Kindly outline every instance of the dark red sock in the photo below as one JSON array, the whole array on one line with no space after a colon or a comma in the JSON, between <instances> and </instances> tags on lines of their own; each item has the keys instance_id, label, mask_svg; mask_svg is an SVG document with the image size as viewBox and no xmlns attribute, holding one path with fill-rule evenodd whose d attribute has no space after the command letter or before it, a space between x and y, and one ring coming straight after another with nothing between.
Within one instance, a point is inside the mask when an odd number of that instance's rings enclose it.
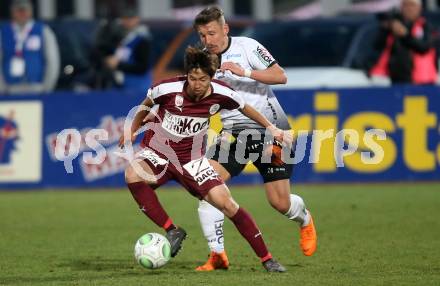
<instances>
[{"instance_id":1,"label":"dark red sock","mask_svg":"<svg viewBox=\"0 0 440 286\"><path fill-rule=\"evenodd\" d=\"M246 239L262 262L266 261L272 257L267 248L262 237L262 235L254 221L250 215L243 209L239 208L238 212L231 218L231 220L244 238Z\"/></svg>"},{"instance_id":2,"label":"dark red sock","mask_svg":"<svg viewBox=\"0 0 440 286\"><path fill-rule=\"evenodd\" d=\"M132 195L138 204L142 212L148 216L155 224L167 231L175 228L174 224L160 203L156 194L154 190L151 186L144 182L128 183L127 185Z\"/></svg>"}]
</instances>

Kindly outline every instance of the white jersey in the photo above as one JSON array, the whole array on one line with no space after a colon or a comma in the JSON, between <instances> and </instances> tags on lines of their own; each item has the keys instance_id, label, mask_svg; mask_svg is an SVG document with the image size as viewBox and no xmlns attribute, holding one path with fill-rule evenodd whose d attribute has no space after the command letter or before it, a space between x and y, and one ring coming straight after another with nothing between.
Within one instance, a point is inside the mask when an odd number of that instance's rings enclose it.
<instances>
[{"instance_id":1,"label":"white jersey","mask_svg":"<svg viewBox=\"0 0 440 286\"><path fill-rule=\"evenodd\" d=\"M229 71L222 73L219 69L214 78L224 81L242 96L247 104L249 104L268 118L273 123L278 127L282 129L290 129L286 116L269 85L262 83L250 78L238 76ZM230 37L227 49L220 56L221 63L228 62L233 62L245 69L258 70L263 70L277 63L270 53L260 43L253 39L246 37ZM239 130L253 128L261 129L261 126L245 116L240 112L236 110L230 111L224 109L221 113L222 121L225 130Z\"/></svg>"}]
</instances>

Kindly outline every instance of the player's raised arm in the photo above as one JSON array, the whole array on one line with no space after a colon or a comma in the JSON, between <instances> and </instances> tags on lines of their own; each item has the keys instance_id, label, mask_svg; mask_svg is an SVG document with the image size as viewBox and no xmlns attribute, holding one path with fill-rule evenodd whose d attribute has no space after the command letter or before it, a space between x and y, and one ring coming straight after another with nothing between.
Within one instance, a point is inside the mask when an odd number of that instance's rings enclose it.
<instances>
[{"instance_id":1,"label":"player's raised arm","mask_svg":"<svg viewBox=\"0 0 440 286\"><path fill-rule=\"evenodd\" d=\"M231 62L226 62L221 65L221 71L229 70L236 75L244 77L248 77L255 80L263 83L272 85L277 84L283 84L287 83L287 78L284 71L279 64L275 63L275 64L267 68L262 70L252 69L245 69L241 67L235 63Z\"/></svg>"},{"instance_id":2,"label":"player's raised arm","mask_svg":"<svg viewBox=\"0 0 440 286\"><path fill-rule=\"evenodd\" d=\"M275 64L264 70L250 70L249 77L257 81L267 84L285 84L287 83L287 79L286 75L284 71L279 64Z\"/></svg>"},{"instance_id":3,"label":"player's raised arm","mask_svg":"<svg viewBox=\"0 0 440 286\"><path fill-rule=\"evenodd\" d=\"M292 144L293 138L291 132L282 130L273 125L270 121L268 121L266 117L249 105L245 103L244 107L240 110L244 115L253 120L259 124L267 129L274 137L276 139L288 145Z\"/></svg>"}]
</instances>

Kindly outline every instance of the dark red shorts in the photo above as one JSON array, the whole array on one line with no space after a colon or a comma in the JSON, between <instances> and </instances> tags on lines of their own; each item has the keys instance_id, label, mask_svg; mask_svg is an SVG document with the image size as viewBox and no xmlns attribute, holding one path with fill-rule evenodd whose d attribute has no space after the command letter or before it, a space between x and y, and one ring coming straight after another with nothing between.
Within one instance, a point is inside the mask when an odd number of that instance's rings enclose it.
<instances>
[{"instance_id":1,"label":"dark red shorts","mask_svg":"<svg viewBox=\"0 0 440 286\"><path fill-rule=\"evenodd\" d=\"M135 157L141 159L149 165L157 181L157 186L161 186L170 180L174 180L178 182L189 192L194 196L200 199L204 198L212 188L224 184L224 182L211 165L208 159L204 157L199 158L186 163L176 163L174 164L170 162L162 155L155 152L155 151L148 148L143 148Z\"/></svg>"}]
</instances>

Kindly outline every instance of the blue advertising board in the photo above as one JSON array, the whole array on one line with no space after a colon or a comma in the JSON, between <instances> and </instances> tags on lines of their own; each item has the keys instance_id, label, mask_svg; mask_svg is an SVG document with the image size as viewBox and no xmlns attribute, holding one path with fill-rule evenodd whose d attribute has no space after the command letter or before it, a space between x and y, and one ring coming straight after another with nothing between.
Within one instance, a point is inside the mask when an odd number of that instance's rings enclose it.
<instances>
[{"instance_id":1,"label":"blue advertising board","mask_svg":"<svg viewBox=\"0 0 440 286\"><path fill-rule=\"evenodd\" d=\"M288 115L293 131L297 138L294 174L292 178L295 182L380 182L403 181L431 181L440 180L440 131L439 127L440 101L440 87L430 87L401 86L390 88L373 88L326 90L277 90L276 96ZM143 99L143 94L112 92L93 92L89 93L56 93L40 96L3 97L0 102L0 190L27 187L35 188L56 187L119 187L124 185L123 172L127 162L115 154L119 151L117 144L128 111ZM78 152L72 162L72 173L67 173L63 162L58 160L55 154L55 144L58 134L65 129L77 129L82 142L68 141L65 149L76 147ZM85 164L83 158L86 153L96 154L85 142L86 134L93 129L104 129L108 138L98 142L106 148L106 159L99 165ZM249 166L243 174L233 179L231 183L255 183L261 181L255 169ZM373 130L383 130L383 133L369 134Z\"/></svg>"}]
</instances>

